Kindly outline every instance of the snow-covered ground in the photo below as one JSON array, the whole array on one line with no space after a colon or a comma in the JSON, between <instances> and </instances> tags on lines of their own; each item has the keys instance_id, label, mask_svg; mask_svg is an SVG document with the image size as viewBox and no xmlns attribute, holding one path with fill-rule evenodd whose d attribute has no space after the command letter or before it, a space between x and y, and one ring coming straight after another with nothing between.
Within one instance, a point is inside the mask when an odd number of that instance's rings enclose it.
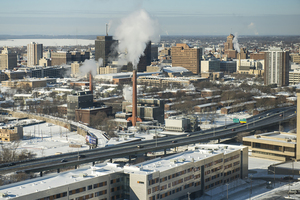
<instances>
[{"instance_id":1,"label":"snow-covered ground","mask_svg":"<svg viewBox=\"0 0 300 200\"><path fill-rule=\"evenodd\" d=\"M36 157L50 156L60 152L62 153L75 152L89 149L88 145L85 144L85 138L75 132L71 132L66 128L48 123L39 124L28 126L23 127L23 131L24 139L20 141L18 150L28 149L26 150L31 151L36 154ZM75 144L82 145L81 148L68 147L71 144Z\"/></svg>"}]
</instances>

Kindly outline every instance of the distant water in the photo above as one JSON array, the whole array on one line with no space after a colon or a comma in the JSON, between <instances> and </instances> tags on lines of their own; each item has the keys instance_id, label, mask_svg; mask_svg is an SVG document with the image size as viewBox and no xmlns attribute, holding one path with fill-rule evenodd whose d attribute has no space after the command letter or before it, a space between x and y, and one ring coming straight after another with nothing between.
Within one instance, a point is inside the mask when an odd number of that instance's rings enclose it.
<instances>
[{"instance_id":1,"label":"distant water","mask_svg":"<svg viewBox=\"0 0 300 200\"><path fill-rule=\"evenodd\" d=\"M95 44L95 41L93 40L81 39L10 39L6 40L0 40L0 47L4 46L13 47L22 46L26 46L32 42L43 44L43 46L70 46L81 45L85 46L86 45Z\"/></svg>"}]
</instances>

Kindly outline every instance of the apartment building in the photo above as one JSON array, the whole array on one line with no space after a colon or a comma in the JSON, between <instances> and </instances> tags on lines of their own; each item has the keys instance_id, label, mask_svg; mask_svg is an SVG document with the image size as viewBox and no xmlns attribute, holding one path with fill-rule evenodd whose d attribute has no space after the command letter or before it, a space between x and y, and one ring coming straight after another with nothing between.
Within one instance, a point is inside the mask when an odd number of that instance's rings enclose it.
<instances>
[{"instance_id":1,"label":"apartment building","mask_svg":"<svg viewBox=\"0 0 300 200\"><path fill-rule=\"evenodd\" d=\"M43 56L43 44L38 44L34 42L31 42L31 43L27 45L27 66L32 67L32 66L39 65L39 61Z\"/></svg>"}]
</instances>

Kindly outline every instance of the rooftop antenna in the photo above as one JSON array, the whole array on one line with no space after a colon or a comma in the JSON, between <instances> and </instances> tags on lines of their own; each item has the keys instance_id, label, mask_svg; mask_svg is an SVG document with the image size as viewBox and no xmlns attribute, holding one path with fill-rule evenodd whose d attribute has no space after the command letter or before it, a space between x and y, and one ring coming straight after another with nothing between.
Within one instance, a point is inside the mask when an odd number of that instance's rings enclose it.
<instances>
[{"instance_id":1,"label":"rooftop antenna","mask_svg":"<svg viewBox=\"0 0 300 200\"><path fill-rule=\"evenodd\" d=\"M108 36L108 24L106 22L106 36Z\"/></svg>"}]
</instances>

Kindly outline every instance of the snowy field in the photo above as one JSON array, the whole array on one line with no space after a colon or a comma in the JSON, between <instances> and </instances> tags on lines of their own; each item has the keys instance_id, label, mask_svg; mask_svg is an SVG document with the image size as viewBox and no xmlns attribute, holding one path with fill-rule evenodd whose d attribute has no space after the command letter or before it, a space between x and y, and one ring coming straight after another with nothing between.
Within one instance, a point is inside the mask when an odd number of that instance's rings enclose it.
<instances>
[{"instance_id":1,"label":"snowy field","mask_svg":"<svg viewBox=\"0 0 300 200\"><path fill-rule=\"evenodd\" d=\"M42 124L27 126L23 128L23 132L24 138L20 143L18 149L21 150L26 149L35 153L37 157L50 156L60 152L62 153L75 152L89 149L88 145L85 144L85 138L82 136L77 134L77 132L71 132L67 129L63 127L47 123L42 123ZM83 146L81 148L77 148L69 147L70 144L78 144Z\"/></svg>"},{"instance_id":2,"label":"snowy field","mask_svg":"<svg viewBox=\"0 0 300 200\"><path fill-rule=\"evenodd\" d=\"M26 46L32 42L43 44L43 46L68 46L83 45L87 45L94 44L95 42L94 40L80 39L10 39L6 40L0 40L0 46L16 47L19 46Z\"/></svg>"}]
</instances>

